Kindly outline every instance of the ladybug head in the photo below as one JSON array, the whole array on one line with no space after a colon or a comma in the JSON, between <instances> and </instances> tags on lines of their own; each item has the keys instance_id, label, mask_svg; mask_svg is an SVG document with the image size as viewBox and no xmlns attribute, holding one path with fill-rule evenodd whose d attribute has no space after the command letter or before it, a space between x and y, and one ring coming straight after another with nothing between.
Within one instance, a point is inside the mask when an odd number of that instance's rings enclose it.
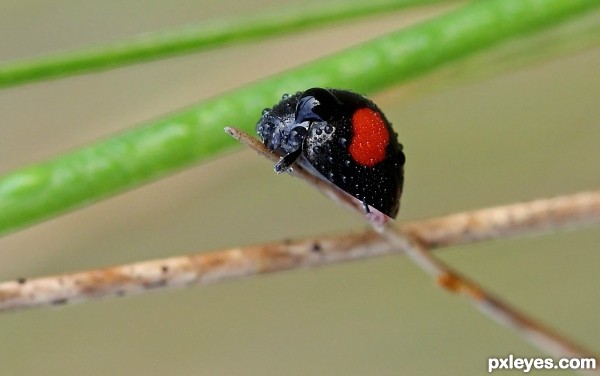
<instances>
[{"instance_id":1,"label":"ladybug head","mask_svg":"<svg viewBox=\"0 0 600 376\"><path fill-rule=\"evenodd\" d=\"M303 92L299 92L292 96L285 95L279 103L271 109L266 109L256 126L256 130L265 145L270 149L285 155L300 150L306 137L309 126L314 122L327 122L334 118L341 106L341 102L331 91L320 88L313 88Z\"/></svg>"}]
</instances>

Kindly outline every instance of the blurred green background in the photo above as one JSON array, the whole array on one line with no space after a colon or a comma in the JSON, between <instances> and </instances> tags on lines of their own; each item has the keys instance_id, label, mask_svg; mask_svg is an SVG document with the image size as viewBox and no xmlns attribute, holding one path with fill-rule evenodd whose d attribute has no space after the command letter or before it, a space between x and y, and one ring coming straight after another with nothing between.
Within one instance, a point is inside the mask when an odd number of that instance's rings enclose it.
<instances>
[{"instance_id":1,"label":"blurred green background","mask_svg":"<svg viewBox=\"0 0 600 376\"><path fill-rule=\"evenodd\" d=\"M310 270L301 270L212 286L99 301L56 309L33 310L0 316L0 374L5 375L384 375L485 374L487 358L510 355L526 357L544 355L461 300L440 290L403 256L383 258ZM400 220L409 220L506 203L600 188L600 42L541 57L534 47L557 44L568 27L530 39L529 44L512 43L372 97L397 128L407 154L406 186ZM0 239L0 280L33 277L282 239L362 229L365 224L299 181L273 173L271 164L247 151L235 152L149 185ZM96 74L0 90L0 173L47 158L258 79L437 14L449 8L430 6L277 38ZM453 248L441 257L522 309L600 353L600 295L598 284L600 232L597 228ZM264 7L281 7L294 1L126 1L4 1L0 15L0 62L111 41L137 34L211 19L259 12ZM518 50L538 54L524 64ZM600 19L598 13L584 17L592 23Z\"/></svg>"}]
</instances>

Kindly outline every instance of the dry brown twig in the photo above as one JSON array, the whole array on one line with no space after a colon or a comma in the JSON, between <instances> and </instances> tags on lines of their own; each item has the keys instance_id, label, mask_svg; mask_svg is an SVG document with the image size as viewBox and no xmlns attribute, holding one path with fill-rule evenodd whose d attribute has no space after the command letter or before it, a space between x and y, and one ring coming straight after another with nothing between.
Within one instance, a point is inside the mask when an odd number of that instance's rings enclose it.
<instances>
[{"instance_id":1,"label":"dry brown twig","mask_svg":"<svg viewBox=\"0 0 600 376\"><path fill-rule=\"evenodd\" d=\"M362 231L332 236L271 243L143 262L83 272L27 280L22 279L0 283L0 312L83 301L113 295L131 295L157 289L181 287L214 283L261 274L308 267L313 267L398 253L403 251L392 246L374 231ZM600 222L600 191L596 191L496 207L420 221L405 223L400 227L431 249L460 245L481 241L567 228Z\"/></svg>"},{"instance_id":2,"label":"dry brown twig","mask_svg":"<svg viewBox=\"0 0 600 376\"><path fill-rule=\"evenodd\" d=\"M467 296L474 305L495 319L523 333L534 344L556 356L591 357L590 353L515 310L430 255L429 249L594 223L600 221L600 191L485 209L406 224L398 228L387 225L377 227L381 235L371 231L338 236L268 244L144 262L103 269L28 280L23 279L0 283L0 312L68 303L113 295L128 295L159 289L211 283L260 274L292 269L324 265L404 251L437 281L441 286ZM305 172L296 165L294 172L334 199L351 206L360 213L365 209L357 206L329 184ZM253 138L230 128L227 132L272 160L278 159Z\"/></svg>"}]
</instances>

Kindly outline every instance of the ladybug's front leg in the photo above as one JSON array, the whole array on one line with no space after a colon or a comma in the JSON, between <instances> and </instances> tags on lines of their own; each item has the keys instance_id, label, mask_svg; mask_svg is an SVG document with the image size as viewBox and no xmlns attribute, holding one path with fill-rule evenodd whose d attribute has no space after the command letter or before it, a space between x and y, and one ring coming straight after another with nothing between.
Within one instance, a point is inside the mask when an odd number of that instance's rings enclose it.
<instances>
[{"instance_id":1,"label":"ladybug's front leg","mask_svg":"<svg viewBox=\"0 0 600 376\"><path fill-rule=\"evenodd\" d=\"M296 161L301 154L302 150L303 149L299 148L298 149L292 152L287 154L283 157L275 164L274 169L277 174L281 173L288 170L292 164Z\"/></svg>"},{"instance_id":2,"label":"ladybug's front leg","mask_svg":"<svg viewBox=\"0 0 600 376\"><path fill-rule=\"evenodd\" d=\"M278 163L274 167L275 172L279 174L280 173L288 170L293 163L298 159L302 152L302 145L307 134L307 127L300 125L296 125L284 139L284 143L288 146L284 151L288 151L291 149L296 149L283 156Z\"/></svg>"}]
</instances>

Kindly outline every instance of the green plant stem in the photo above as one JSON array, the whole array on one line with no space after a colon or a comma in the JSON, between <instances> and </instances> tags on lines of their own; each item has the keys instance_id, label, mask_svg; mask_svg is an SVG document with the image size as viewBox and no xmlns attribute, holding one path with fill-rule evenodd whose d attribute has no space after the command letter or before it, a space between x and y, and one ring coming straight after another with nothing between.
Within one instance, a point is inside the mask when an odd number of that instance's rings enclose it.
<instances>
[{"instance_id":1,"label":"green plant stem","mask_svg":"<svg viewBox=\"0 0 600 376\"><path fill-rule=\"evenodd\" d=\"M100 46L25 60L5 63L0 66L0 88L13 86L26 83L97 71L188 53L196 52L225 45L292 32L336 22L340 22L410 6L414 6L449 0L372 0L367 2L350 1L314 6L303 6L296 9L276 12L271 11L257 16L215 21L197 25L193 25L180 29L147 34L105 46Z\"/></svg>"},{"instance_id":2,"label":"green plant stem","mask_svg":"<svg viewBox=\"0 0 600 376\"><path fill-rule=\"evenodd\" d=\"M278 101L282 93L292 92L314 86L343 87L368 93L414 77L443 64L487 48L504 40L550 26L600 4L599 0L490 0L474 2L434 20L380 38L253 84L225 95L207 101L174 115L48 161L16 171L0 179L0 232L6 232L100 199L182 168L234 145L223 132L223 126L236 125L246 131L252 131L262 109Z\"/></svg>"}]
</instances>

